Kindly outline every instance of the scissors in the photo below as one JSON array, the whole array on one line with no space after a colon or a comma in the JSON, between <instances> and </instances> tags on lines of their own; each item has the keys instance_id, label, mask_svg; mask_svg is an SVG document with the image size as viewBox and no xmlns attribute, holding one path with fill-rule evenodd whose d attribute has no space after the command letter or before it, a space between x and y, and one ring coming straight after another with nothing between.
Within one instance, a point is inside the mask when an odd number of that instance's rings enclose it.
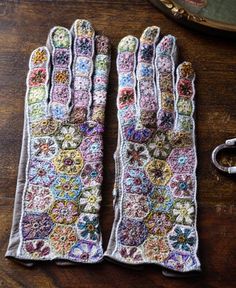
<instances>
[{"instance_id":1,"label":"scissors","mask_svg":"<svg viewBox=\"0 0 236 288\"><path fill-rule=\"evenodd\" d=\"M213 151L212 154L212 161L213 163L216 167L217 168L222 171L231 174L236 174L236 166L229 167L223 166L219 164L216 158L217 158L217 154L222 150L227 149L231 149L236 148L236 138L231 139L227 140L226 140L224 144L221 144L216 147Z\"/></svg>"}]
</instances>

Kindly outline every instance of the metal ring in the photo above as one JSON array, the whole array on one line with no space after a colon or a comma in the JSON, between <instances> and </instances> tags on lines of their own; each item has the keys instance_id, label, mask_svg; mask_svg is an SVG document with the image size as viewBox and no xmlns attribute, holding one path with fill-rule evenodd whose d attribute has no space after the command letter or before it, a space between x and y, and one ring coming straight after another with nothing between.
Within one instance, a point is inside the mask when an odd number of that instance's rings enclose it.
<instances>
[{"instance_id":1,"label":"metal ring","mask_svg":"<svg viewBox=\"0 0 236 288\"><path fill-rule=\"evenodd\" d=\"M213 150L212 155L212 161L213 163L216 167L217 168L222 171L230 174L235 173L236 173L236 167L226 167L219 164L216 158L219 151L226 149L231 149L236 148L236 146L231 144L232 145L230 145L226 143L224 144L219 145Z\"/></svg>"}]
</instances>

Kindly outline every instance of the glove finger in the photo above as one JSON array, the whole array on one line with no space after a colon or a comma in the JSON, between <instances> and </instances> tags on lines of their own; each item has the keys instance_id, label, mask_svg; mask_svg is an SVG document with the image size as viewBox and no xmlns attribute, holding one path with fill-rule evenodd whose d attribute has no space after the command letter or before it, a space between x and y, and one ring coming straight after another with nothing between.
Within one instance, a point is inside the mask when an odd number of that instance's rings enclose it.
<instances>
[{"instance_id":1,"label":"glove finger","mask_svg":"<svg viewBox=\"0 0 236 288\"><path fill-rule=\"evenodd\" d=\"M140 39L140 44L138 53L137 76L137 99L138 113L142 124L145 126L156 127L156 116L158 108L158 103L156 87L155 80L155 69L154 65L155 55L155 49L156 43L158 39L160 30L158 26L152 26L145 29Z\"/></svg>"},{"instance_id":2,"label":"glove finger","mask_svg":"<svg viewBox=\"0 0 236 288\"><path fill-rule=\"evenodd\" d=\"M123 38L120 42L118 46L117 66L119 86L118 88L117 103L118 110L119 116L119 120L122 126L130 122L135 120L135 116L136 90L135 88L136 84L135 70L136 66L136 53L138 46L138 39L135 37L130 35Z\"/></svg>"},{"instance_id":3,"label":"glove finger","mask_svg":"<svg viewBox=\"0 0 236 288\"><path fill-rule=\"evenodd\" d=\"M54 119L64 120L67 119L69 112L69 105L71 98L71 87L70 89L71 81L71 71L72 51L71 53L72 38L69 30L63 27L57 26L50 31L48 38L48 45L51 50L52 64L51 87L50 93L49 112Z\"/></svg>"},{"instance_id":4,"label":"glove finger","mask_svg":"<svg viewBox=\"0 0 236 288\"><path fill-rule=\"evenodd\" d=\"M92 87L93 62L94 50L94 40L95 32L90 22L82 19L78 19L72 26L71 30L74 36L74 41L73 54L74 56L72 72L73 76L73 86L72 113L71 117L73 122L84 122L87 118L90 113L90 109L92 101L92 95L91 91Z\"/></svg>"},{"instance_id":5,"label":"glove finger","mask_svg":"<svg viewBox=\"0 0 236 288\"><path fill-rule=\"evenodd\" d=\"M26 107L27 111L26 112L28 116L28 120L30 123L35 121L39 121L47 117L48 107L48 82L50 73L49 72L49 68L50 54L47 47L39 47L33 51L30 57L29 64L29 70L27 78Z\"/></svg>"},{"instance_id":6,"label":"glove finger","mask_svg":"<svg viewBox=\"0 0 236 288\"><path fill-rule=\"evenodd\" d=\"M157 46L156 51L156 61L157 89L159 97L159 109L157 119L157 124L160 129L165 130L172 130L174 125L175 117L175 98L174 83L175 64L177 56L176 45L176 39L172 35L168 35L163 38Z\"/></svg>"},{"instance_id":7,"label":"glove finger","mask_svg":"<svg viewBox=\"0 0 236 288\"><path fill-rule=\"evenodd\" d=\"M194 114L194 100L195 90L194 85L195 79L195 75L194 71L190 62L184 62L179 65L177 69L176 92L177 97L176 101L177 111L175 127L175 131L191 132L194 127L193 112Z\"/></svg>"},{"instance_id":8,"label":"glove finger","mask_svg":"<svg viewBox=\"0 0 236 288\"><path fill-rule=\"evenodd\" d=\"M104 123L105 109L107 94L108 83L109 79L110 63L110 45L109 40L106 36L98 35L95 39L96 54L95 61L95 67L93 77L93 101L91 119L96 122L103 124Z\"/></svg>"}]
</instances>

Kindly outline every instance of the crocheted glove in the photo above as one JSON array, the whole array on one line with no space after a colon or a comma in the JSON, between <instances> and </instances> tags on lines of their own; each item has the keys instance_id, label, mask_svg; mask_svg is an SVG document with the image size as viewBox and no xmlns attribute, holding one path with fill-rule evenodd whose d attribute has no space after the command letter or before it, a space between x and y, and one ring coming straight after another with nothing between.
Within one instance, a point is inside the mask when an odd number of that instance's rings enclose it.
<instances>
[{"instance_id":1,"label":"crocheted glove","mask_svg":"<svg viewBox=\"0 0 236 288\"><path fill-rule=\"evenodd\" d=\"M114 199L115 219L113 225L112 234L105 255L122 263L135 264L153 263L177 271L184 272L201 269L197 255L198 239L196 228L196 166L197 162L195 145L194 122L192 117L194 108L193 98L195 93L194 84L195 75L190 62L184 62L177 67L175 77L176 49L176 39L170 35L163 37L157 46L159 28L154 26L146 28L141 37L140 42L134 36L128 36L122 39L118 46L117 67L119 78L119 86L117 103L119 127L118 146L115 154L116 168L116 180L114 190Z\"/></svg>"},{"instance_id":2,"label":"crocheted glove","mask_svg":"<svg viewBox=\"0 0 236 288\"><path fill-rule=\"evenodd\" d=\"M23 260L51 260L55 259L91 263L100 261L103 256L98 214L100 206L101 196L103 145L102 141L104 112L105 108L110 60L108 39L104 36L96 36L91 24L86 20L76 20L70 31L63 27L53 27L48 37L47 47L40 47L33 51L29 63L25 110L25 121L22 151L17 185L14 218L9 245L6 255Z\"/></svg>"}]
</instances>

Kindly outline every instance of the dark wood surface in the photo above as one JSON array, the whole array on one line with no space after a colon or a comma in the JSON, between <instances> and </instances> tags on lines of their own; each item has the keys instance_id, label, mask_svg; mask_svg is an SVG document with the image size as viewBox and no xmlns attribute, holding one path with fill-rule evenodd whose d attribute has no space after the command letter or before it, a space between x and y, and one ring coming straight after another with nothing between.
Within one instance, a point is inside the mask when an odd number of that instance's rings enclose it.
<instances>
[{"instance_id":1,"label":"dark wood surface","mask_svg":"<svg viewBox=\"0 0 236 288\"><path fill-rule=\"evenodd\" d=\"M236 177L220 174L211 163L210 157L212 149L226 139L236 137L236 43L230 41L201 34L180 26L157 11L149 2L142 0L52 1L54 0L40 1L0 0L0 9L0 123L0 287L6 288L23 287L37 288L60 287L102 288L115 287L149 288L156 287L235 287L236 277L236 234L235 230L236 206ZM114 164L112 156L116 146L117 130L116 108L115 103L117 84L117 77L115 65L116 47L120 39L129 33L139 37L145 27L151 25L160 25L163 34L171 33L177 37L180 50L180 60L192 60L197 74L196 127L198 150L198 224L200 240L200 255L203 272L197 279L169 279L162 276L160 267L147 265L143 271L132 270L107 262L92 266L60 267L53 264L40 264L30 269L4 258L10 231L18 163L20 154L25 86L25 81L30 51L45 43L48 31L55 25L63 25L69 28L76 18L84 18L90 20L98 32L104 32L111 39L113 46L113 56L106 119L105 146L105 157L104 161L105 173L101 219L104 242L104 248L107 244L113 219L112 190L114 179Z\"/></svg>"}]
</instances>

